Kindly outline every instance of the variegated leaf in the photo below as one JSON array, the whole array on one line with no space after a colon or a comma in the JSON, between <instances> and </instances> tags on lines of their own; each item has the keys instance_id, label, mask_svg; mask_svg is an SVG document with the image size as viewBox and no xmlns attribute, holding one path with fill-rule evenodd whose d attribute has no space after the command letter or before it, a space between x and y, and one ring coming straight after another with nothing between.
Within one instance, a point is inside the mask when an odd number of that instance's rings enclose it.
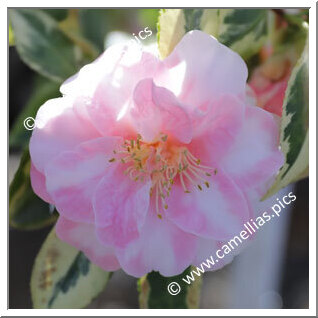
<instances>
[{"instance_id":1,"label":"variegated leaf","mask_svg":"<svg viewBox=\"0 0 318 318\"><path fill-rule=\"evenodd\" d=\"M158 41L159 51L162 58L168 56L176 45L181 39L186 32L196 29L201 30L216 37L222 43L231 48L245 58L248 58L257 52L264 43L268 32L268 10L262 9L162 9L158 21Z\"/></svg>"},{"instance_id":2,"label":"variegated leaf","mask_svg":"<svg viewBox=\"0 0 318 318\"><path fill-rule=\"evenodd\" d=\"M269 197L275 193L280 189L291 183L308 176L309 154L309 137L308 133L309 109L309 87L308 64L308 41L301 57L294 68L288 83L283 105L283 112L281 121L280 140L281 149L285 155L285 163L281 169L273 185L263 199Z\"/></svg>"},{"instance_id":3,"label":"variegated leaf","mask_svg":"<svg viewBox=\"0 0 318 318\"><path fill-rule=\"evenodd\" d=\"M191 284L186 283L182 278L186 277L191 274L192 267L188 267L182 274L171 277L166 277L162 276L157 272L152 272L141 278L138 281L139 300L140 308L159 309L171 309L194 308L199 308L200 295L202 280L202 276L198 277L195 277ZM174 292L178 292L175 295ZM167 290L169 289L171 293Z\"/></svg>"},{"instance_id":4,"label":"variegated leaf","mask_svg":"<svg viewBox=\"0 0 318 318\"><path fill-rule=\"evenodd\" d=\"M111 274L104 271L89 261L84 254L80 252L75 248L58 239L53 228L48 236L36 258L31 277L31 294L34 308L68 308L73 309L85 307L103 290Z\"/></svg>"}]
</instances>

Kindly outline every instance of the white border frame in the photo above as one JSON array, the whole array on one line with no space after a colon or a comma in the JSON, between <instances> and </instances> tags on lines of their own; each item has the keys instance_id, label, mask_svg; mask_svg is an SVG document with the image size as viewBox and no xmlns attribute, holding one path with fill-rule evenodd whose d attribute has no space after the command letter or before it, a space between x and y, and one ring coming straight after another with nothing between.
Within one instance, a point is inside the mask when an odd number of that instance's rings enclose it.
<instances>
[{"instance_id":1,"label":"white border frame","mask_svg":"<svg viewBox=\"0 0 318 318\"><path fill-rule=\"evenodd\" d=\"M166 315L185 316L226 316L230 315L241 316L316 316L316 187L316 13L316 1L270 0L257 2L244 0L238 1L223 0L219 2L215 2L204 0L196 0L193 4L197 7L210 7L221 3L218 7L263 7L274 8L289 7L310 7L309 14L310 25L309 30L309 88L310 111L309 124L310 145L309 158L310 169L309 190L309 209L310 213L309 232L309 309L301 309L297 310L287 309L192 309L177 309L173 310L159 309L84 309L7 309L8 303L8 286L3 282L7 282L7 258L0 263L1 268L0 311L1 316L77 316L118 316L122 315L137 316L155 316ZM0 5L0 38L1 48L0 53L2 68L0 83L0 95L3 101L0 110L0 117L7 121L5 125L0 126L0 149L8 149L8 114L6 106L8 102L8 88L7 73L3 70L8 69L7 24L7 8L16 7L40 7L87 7L88 3L92 7L124 7L137 6L141 8L159 7L163 8L172 7L179 8L191 6L182 1L163 0L159 2L136 1L132 2L117 0L114 5L103 1L92 0L88 2L81 0L45 0L28 0L4 0ZM2 209L2 230L0 234L3 255L8 255L8 223L5 203L8 198L7 180L3 178L0 182Z\"/></svg>"}]
</instances>

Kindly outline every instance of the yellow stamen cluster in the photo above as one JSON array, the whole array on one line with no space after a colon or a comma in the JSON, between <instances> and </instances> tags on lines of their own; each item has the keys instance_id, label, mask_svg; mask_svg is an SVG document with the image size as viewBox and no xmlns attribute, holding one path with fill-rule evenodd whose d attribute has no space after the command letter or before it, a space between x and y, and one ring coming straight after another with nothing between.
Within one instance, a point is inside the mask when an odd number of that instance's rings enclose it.
<instances>
[{"instance_id":1,"label":"yellow stamen cluster","mask_svg":"<svg viewBox=\"0 0 318 318\"><path fill-rule=\"evenodd\" d=\"M177 146L172 143L169 143L167 135L162 134L152 142L144 142L139 134L136 139L126 140L122 146L122 150L118 151L114 151L115 157L110 159L109 162L119 161L128 165L124 173L133 180L143 182L149 175L153 183L150 189L150 196L154 197L157 216L161 219L163 214L159 211L168 210L167 198L170 194L172 187L178 175L182 187L185 193L191 193L189 186L195 186L202 192L204 184L206 188L210 188L210 183L205 179L212 176L208 171L214 168L201 165L201 160L193 156L185 146ZM214 169L214 175L218 171Z\"/></svg>"}]
</instances>

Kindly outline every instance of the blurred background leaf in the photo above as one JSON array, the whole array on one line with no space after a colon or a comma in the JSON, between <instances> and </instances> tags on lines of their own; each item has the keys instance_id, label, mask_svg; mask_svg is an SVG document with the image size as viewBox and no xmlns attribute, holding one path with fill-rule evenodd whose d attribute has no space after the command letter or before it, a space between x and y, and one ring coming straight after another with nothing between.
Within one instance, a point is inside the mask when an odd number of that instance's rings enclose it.
<instances>
[{"instance_id":1,"label":"blurred background leaf","mask_svg":"<svg viewBox=\"0 0 318 318\"><path fill-rule=\"evenodd\" d=\"M44 227L54 223L57 218L57 212L51 210L55 209L37 196L32 189L30 179L30 158L28 150L25 150L22 156L19 167L9 188L9 223L12 227L23 230L32 230Z\"/></svg>"},{"instance_id":2,"label":"blurred background leaf","mask_svg":"<svg viewBox=\"0 0 318 318\"><path fill-rule=\"evenodd\" d=\"M105 39L108 32L116 30L123 31L133 28L136 33L147 26L154 31L158 9L143 9L139 10L121 9L33 9L9 9L9 15L10 21L15 34L17 49L21 58L29 67L43 75L56 81L61 82L74 73L83 65L92 61L105 50ZM136 28L135 21L140 21Z\"/></svg>"},{"instance_id":3,"label":"blurred background leaf","mask_svg":"<svg viewBox=\"0 0 318 318\"><path fill-rule=\"evenodd\" d=\"M18 51L21 58L29 67L43 75L48 77L58 82L60 82L76 72L77 68L75 56L74 45L59 28L57 23L49 14L42 10L38 9L9 9L9 17L14 31L15 39L15 43Z\"/></svg>"},{"instance_id":4,"label":"blurred background leaf","mask_svg":"<svg viewBox=\"0 0 318 318\"><path fill-rule=\"evenodd\" d=\"M293 61L293 65L295 65L302 53L306 42L308 30L308 24L298 15L293 15L287 14L278 9L272 11L277 14L275 14L275 22L276 28L273 28L270 35L270 39L273 49L275 53L282 53L290 55L290 59Z\"/></svg>"},{"instance_id":5,"label":"blurred background leaf","mask_svg":"<svg viewBox=\"0 0 318 318\"><path fill-rule=\"evenodd\" d=\"M61 21L67 18L68 14L68 9L40 9L44 12L57 21Z\"/></svg>"},{"instance_id":6,"label":"blurred background leaf","mask_svg":"<svg viewBox=\"0 0 318 318\"><path fill-rule=\"evenodd\" d=\"M192 30L199 30L201 29L200 24L201 26L201 21L203 13L206 10L202 9L183 9L183 11L185 19L185 24L184 29L185 27L185 32L188 32Z\"/></svg>"},{"instance_id":7,"label":"blurred background leaf","mask_svg":"<svg viewBox=\"0 0 318 318\"><path fill-rule=\"evenodd\" d=\"M59 89L59 84L41 76L37 75L34 80L32 94L29 99L25 106L22 110L18 117L17 117L13 126L11 129L10 134L9 145L11 149L19 150L23 149L28 144L32 131L27 130L23 125L25 118L30 117L35 118L36 113L40 106L46 102L47 100L61 96Z\"/></svg>"},{"instance_id":8,"label":"blurred background leaf","mask_svg":"<svg viewBox=\"0 0 318 318\"><path fill-rule=\"evenodd\" d=\"M159 9L142 9L138 10L124 9L79 9L79 19L80 27L85 38L92 42L98 49L100 54L106 49L105 44L105 40L108 33L115 31L126 31L130 29L136 33L147 26L155 33L156 23Z\"/></svg>"},{"instance_id":9,"label":"blurred background leaf","mask_svg":"<svg viewBox=\"0 0 318 318\"><path fill-rule=\"evenodd\" d=\"M106 34L112 29L112 25L109 17L110 15L108 10L94 9L83 9L79 11L79 21L80 27L84 36L94 44L98 50L99 53L103 52Z\"/></svg>"},{"instance_id":10,"label":"blurred background leaf","mask_svg":"<svg viewBox=\"0 0 318 318\"><path fill-rule=\"evenodd\" d=\"M79 60L83 58L80 62L80 66L89 62L96 59L99 54L98 50L94 43L88 40L83 33L81 29L79 18L80 10L78 9L69 9L67 16L63 21L59 22L59 27L68 38L81 49L81 52L83 56L79 56ZM85 57L87 58L85 61Z\"/></svg>"},{"instance_id":11,"label":"blurred background leaf","mask_svg":"<svg viewBox=\"0 0 318 318\"><path fill-rule=\"evenodd\" d=\"M268 33L268 14L269 10L265 9L220 9L219 18L219 28L217 33L212 35L216 36L221 43L231 48L238 53L244 58L246 59L256 53L265 43Z\"/></svg>"},{"instance_id":12,"label":"blurred background leaf","mask_svg":"<svg viewBox=\"0 0 318 318\"><path fill-rule=\"evenodd\" d=\"M57 238L54 227L43 244L36 258L32 272L31 281L31 293L34 308L68 308L73 309L82 308L88 305L104 288L110 277L111 273L104 271L89 261L84 254L73 247Z\"/></svg>"},{"instance_id":13,"label":"blurred background leaf","mask_svg":"<svg viewBox=\"0 0 318 318\"><path fill-rule=\"evenodd\" d=\"M159 13L159 9L139 9L141 10L137 10L137 21L139 21L140 27L142 29L147 26L154 32L155 31Z\"/></svg>"}]
</instances>

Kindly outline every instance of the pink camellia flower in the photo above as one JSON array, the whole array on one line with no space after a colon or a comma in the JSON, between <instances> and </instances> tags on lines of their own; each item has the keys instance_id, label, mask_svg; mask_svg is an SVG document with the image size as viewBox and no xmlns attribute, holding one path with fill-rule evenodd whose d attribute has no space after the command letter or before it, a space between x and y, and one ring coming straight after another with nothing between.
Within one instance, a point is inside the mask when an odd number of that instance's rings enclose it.
<instances>
[{"instance_id":1,"label":"pink camellia flower","mask_svg":"<svg viewBox=\"0 0 318 318\"><path fill-rule=\"evenodd\" d=\"M283 102L289 79L291 71L291 63L288 58L281 55L277 56L272 56L267 59L262 65L255 69L249 82L249 86L254 90L256 101L258 106L266 110L279 116L283 115L282 114L282 110Z\"/></svg>"},{"instance_id":2,"label":"pink camellia flower","mask_svg":"<svg viewBox=\"0 0 318 318\"><path fill-rule=\"evenodd\" d=\"M39 110L36 118L37 124L30 142L32 188L42 199L55 205L60 214L56 227L58 237L83 251L92 262L109 271L123 268L128 274L139 277L153 270L167 276L179 274L190 265L198 265L227 241L242 231L244 223L254 216L252 197L259 199L266 183L274 176L283 162L283 157L278 148L278 128L271 114L257 107L247 105L245 99L247 68L240 56L200 30L187 33L169 56L162 61L152 54L141 50L135 46L117 45L111 47L93 63L84 67L60 87L63 97L47 101ZM227 261L221 259L215 269L223 266Z\"/></svg>"}]
</instances>

